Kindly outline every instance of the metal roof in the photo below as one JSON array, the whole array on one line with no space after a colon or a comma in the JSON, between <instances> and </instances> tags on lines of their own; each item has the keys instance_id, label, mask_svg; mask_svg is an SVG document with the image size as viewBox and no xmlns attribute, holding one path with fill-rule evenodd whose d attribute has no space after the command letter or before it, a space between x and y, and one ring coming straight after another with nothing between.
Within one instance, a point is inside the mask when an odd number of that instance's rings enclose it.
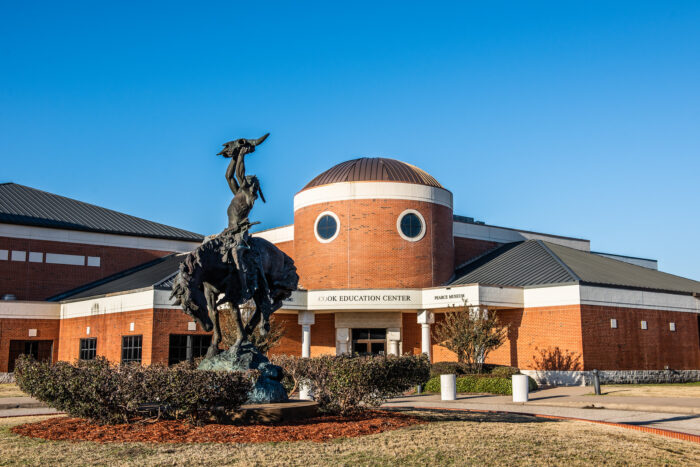
<instances>
[{"instance_id":1,"label":"metal roof","mask_svg":"<svg viewBox=\"0 0 700 467\"><path fill-rule=\"evenodd\" d=\"M666 273L591 253L584 252L559 245L547 243L552 252L558 257L579 277L581 282L587 283L677 292L689 292L700 293L700 282L690 279Z\"/></svg>"},{"instance_id":2,"label":"metal roof","mask_svg":"<svg viewBox=\"0 0 700 467\"><path fill-rule=\"evenodd\" d=\"M140 218L29 187L13 183L2 183L0 187L0 223L4 223L53 228L134 236L187 241L202 241L202 235Z\"/></svg>"},{"instance_id":3,"label":"metal roof","mask_svg":"<svg viewBox=\"0 0 700 467\"><path fill-rule=\"evenodd\" d=\"M304 187L302 191L313 187L335 183L362 181L385 181L410 183L443 188L441 184L431 175L419 168L407 163L398 160L386 158L368 158L364 157L347 161L336 165L317 176Z\"/></svg>"},{"instance_id":4,"label":"metal roof","mask_svg":"<svg viewBox=\"0 0 700 467\"><path fill-rule=\"evenodd\" d=\"M544 285L556 283L569 283L577 280L564 265L550 254L541 241L531 240L529 241L509 243L499 247L460 267L456 272L457 278L451 283L455 285L477 283L492 285L515 286L525 286Z\"/></svg>"},{"instance_id":5,"label":"metal roof","mask_svg":"<svg viewBox=\"0 0 700 467\"><path fill-rule=\"evenodd\" d=\"M476 283L509 286L530 286L577 283L659 291L690 293L700 293L700 282L591 253L539 240L528 241L505 244L459 267L455 275L454 285Z\"/></svg>"},{"instance_id":6,"label":"metal roof","mask_svg":"<svg viewBox=\"0 0 700 467\"><path fill-rule=\"evenodd\" d=\"M160 289L170 289L172 278L177 274L180 264L187 254L171 254L154 260L63 293L47 299L53 301L75 300L107 295L152 287Z\"/></svg>"}]
</instances>

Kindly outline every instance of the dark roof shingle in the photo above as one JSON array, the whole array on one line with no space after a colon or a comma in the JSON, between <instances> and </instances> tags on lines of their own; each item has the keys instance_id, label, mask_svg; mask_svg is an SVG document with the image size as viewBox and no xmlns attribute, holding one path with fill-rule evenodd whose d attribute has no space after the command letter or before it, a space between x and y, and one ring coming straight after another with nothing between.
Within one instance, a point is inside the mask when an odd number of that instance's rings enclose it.
<instances>
[{"instance_id":1,"label":"dark roof shingle","mask_svg":"<svg viewBox=\"0 0 700 467\"><path fill-rule=\"evenodd\" d=\"M4 223L122 235L189 241L201 241L204 237L199 234L122 213L76 200L13 183L0 184L0 223Z\"/></svg>"},{"instance_id":2,"label":"dark roof shingle","mask_svg":"<svg viewBox=\"0 0 700 467\"><path fill-rule=\"evenodd\" d=\"M172 285L172 279L176 274L186 254L172 254L143 264L55 296L48 299L50 301L74 300L106 295L153 287L160 289L169 289Z\"/></svg>"},{"instance_id":3,"label":"dark roof shingle","mask_svg":"<svg viewBox=\"0 0 700 467\"><path fill-rule=\"evenodd\" d=\"M529 240L500 246L480 257L459 267L456 271L452 285L478 283L491 285L514 286L532 286L577 283L659 291L690 293L700 293L700 282L572 248L539 240Z\"/></svg>"}]
</instances>

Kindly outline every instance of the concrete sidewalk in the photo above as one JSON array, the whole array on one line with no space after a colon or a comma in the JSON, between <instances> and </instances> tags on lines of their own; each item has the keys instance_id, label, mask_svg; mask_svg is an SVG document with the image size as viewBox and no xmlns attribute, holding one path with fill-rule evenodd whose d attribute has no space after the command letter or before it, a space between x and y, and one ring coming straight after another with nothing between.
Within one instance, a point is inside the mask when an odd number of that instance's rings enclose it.
<instances>
[{"instance_id":1,"label":"concrete sidewalk","mask_svg":"<svg viewBox=\"0 0 700 467\"><path fill-rule=\"evenodd\" d=\"M31 397L6 397L4 398L0 398L0 418L7 417L45 415L49 415L61 413L55 409L47 407L45 404Z\"/></svg>"},{"instance_id":2,"label":"concrete sidewalk","mask_svg":"<svg viewBox=\"0 0 700 467\"><path fill-rule=\"evenodd\" d=\"M700 398L678 398L607 396L588 396L592 389L588 387L563 387L537 391L530 394L530 401L526 403L514 403L511 396L503 396L460 394L456 401L442 401L439 394L431 394L410 396L393 399L385 404L386 408L406 407L456 409L520 413L575 418L587 420L643 426L700 436Z\"/></svg>"}]
</instances>

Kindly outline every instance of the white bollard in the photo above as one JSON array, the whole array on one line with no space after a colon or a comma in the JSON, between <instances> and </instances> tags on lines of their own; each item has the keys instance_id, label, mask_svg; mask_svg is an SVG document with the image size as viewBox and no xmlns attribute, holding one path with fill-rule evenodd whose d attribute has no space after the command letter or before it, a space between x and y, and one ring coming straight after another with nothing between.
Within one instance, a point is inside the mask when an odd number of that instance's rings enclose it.
<instances>
[{"instance_id":1,"label":"white bollard","mask_svg":"<svg viewBox=\"0 0 700 467\"><path fill-rule=\"evenodd\" d=\"M520 374L512 375L512 392L513 402L527 402L529 394L529 384L527 375Z\"/></svg>"},{"instance_id":2,"label":"white bollard","mask_svg":"<svg viewBox=\"0 0 700 467\"><path fill-rule=\"evenodd\" d=\"M313 397L310 386L308 384L300 383L299 388L299 399L302 400L306 400L310 401L313 400Z\"/></svg>"},{"instance_id":3,"label":"white bollard","mask_svg":"<svg viewBox=\"0 0 700 467\"><path fill-rule=\"evenodd\" d=\"M440 376L441 390L441 400L456 400L456 374L445 374Z\"/></svg>"}]
</instances>

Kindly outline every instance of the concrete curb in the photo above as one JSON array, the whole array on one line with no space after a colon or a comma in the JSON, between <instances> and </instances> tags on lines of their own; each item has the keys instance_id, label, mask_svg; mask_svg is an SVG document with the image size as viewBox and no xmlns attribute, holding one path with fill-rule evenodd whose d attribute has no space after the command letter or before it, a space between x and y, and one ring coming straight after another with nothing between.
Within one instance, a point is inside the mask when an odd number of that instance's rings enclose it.
<instances>
[{"instance_id":1,"label":"concrete curb","mask_svg":"<svg viewBox=\"0 0 700 467\"><path fill-rule=\"evenodd\" d=\"M559 402L549 401L546 403L539 403L534 401L530 401L522 405L531 406L568 407L573 408L609 409L648 412L657 412L700 415L700 407L689 407L670 405L656 405L634 404L610 403L588 402Z\"/></svg>"},{"instance_id":2,"label":"concrete curb","mask_svg":"<svg viewBox=\"0 0 700 467\"><path fill-rule=\"evenodd\" d=\"M476 413L480 413L503 414L503 413L541 418L560 420L569 420L593 423L624 428L681 440L688 441L700 444L700 435L686 433L644 426L579 418L539 414L534 414L521 412L502 410L495 411L491 410L464 409L458 408L428 407L400 406L403 409L408 408L416 410L456 411Z\"/></svg>"}]
</instances>

